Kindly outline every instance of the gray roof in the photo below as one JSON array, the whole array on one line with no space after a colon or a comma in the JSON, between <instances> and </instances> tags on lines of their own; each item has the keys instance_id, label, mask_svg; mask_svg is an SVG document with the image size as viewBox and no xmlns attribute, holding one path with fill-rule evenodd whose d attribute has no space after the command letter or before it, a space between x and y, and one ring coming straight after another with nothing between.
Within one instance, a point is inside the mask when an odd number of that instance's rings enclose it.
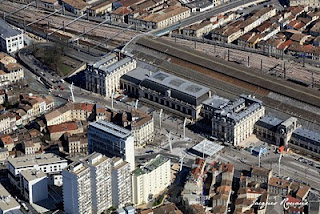
<instances>
[{"instance_id":1,"label":"gray roof","mask_svg":"<svg viewBox=\"0 0 320 214\"><path fill-rule=\"evenodd\" d=\"M320 145L320 132L318 132L310 130L303 128L298 128L293 132L292 137L299 139L303 141L308 142L315 145Z\"/></svg>"},{"instance_id":2,"label":"gray roof","mask_svg":"<svg viewBox=\"0 0 320 214\"><path fill-rule=\"evenodd\" d=\"M0 186L0 197L1 195L0 204L0 209L1 213L9 211L9 210L20 209L20 205L10 194L2 185L1 183Z\"/></svg>"},{"instance_id":3,"label":"gray roof","mask_svg":"<svg viewBox=\"0 0 320 214\"><path fill-rule=\"evenodd\" d=\"M106 75L110 74L116 69L126 64L127 63L129 63L132 59L128 57L127 57L123 59L121 59L121 60L110 65L103 65L99 66L99 70L103 71Z\"/></svg>"},{"instance_id":4,"label":"gray roof","mask_svg":"<svg viewBox=\"0 0 320 214\"><path fill-rule=\"evenodd\" d=\"M98 120L100 121L93 122L89 124L89 129L92 128L98 129L106 133L108 133L119 138L125 139L126 138L130 136L131 136L131 131L127 129L110 122L108 122L104 120Z\"/></svg>"},{"instance_id":5,"label":"gray roof","mask_svg":"<svg viewBox=\"0 0 320 214\"><path fill-rule=\"evenodd\" d=\"M21 31L13 28L6 22L2 19L0 19L0 36L4 38L10 37L18 35L22 33Z\"/></svg>"},{"instance_id":6,"label":"gray roof","mask_svg":"<svg viewBox=\"0 0 320 214\"><path fill-rule=\"evenodd\" d=\"M151 75L152 76L147 77L141 82L141 86L148 88L153 89L164 94L167 90L171 90L171 97L184 101L193 105L198 105L203 102L207 98L206 94L210 91L209 88L200 85L189 81L161 71L158 71ZM200 100L198 99L203 98Z\"/></svg>"},{"instance_id":7,"label":"gray roof","mask_svg":"<svg viewBox=\"0 0 320 214\"><path fill-rule=\"evenodd\" d=\"M267 129L270 130L275 130L277 126L281 124L284 121L280 119L272 116L266 116L260 119L260 120L256 122L256 125Z\"/></svg>"},{"instance_id":8,"label":"gray roof","mask_svg":"<svg viewBox=\"0 0 320 214\"><path fill-rule=\"evenodd\" d=\"M107 63L115 58L117 58L117 55L113 53L112 53L110 54L109 54L104 57L100 60L94 63L93 66L96 68L98 68L102 65L106 63Z\"/></svg>"},{"instance_id":9,"label":"gray roof","mask_svg":"<svg viewBox=\"0 0 320 214\"><path fill-rule=\"evenodd\" d=\"M231 101L227 99L216 95L213 96L203 102L204 105L208 105L216 109L218 109L226 105Z\"/></svg>"},{"instance_id":10,"label":"gray roof","mask_svg":"<svg viewBox=\"0 0 320 214\"><path fill-rule=\"evenodd\" d=\"M151 160L142 168L137 168L137 169L133 171L133 174L137 176L151 172L168 161L171 160L167 157L163 156L159 154L159 155L155 156L157 157Z\"/></svg>"},{"instance_id":11,"label":"gray roof","mask_svg":"<svg viewBox=\"0 0 320 214\"><path fill-rule=\"evenodd\" d=\"M194 7L199 8L205 8L213 4L213 3L207 0L196 0L198 1L194 1L185 5L190 8L196 8Z\"/></svg>"},{"instance_id":12,"label":"gray roof","mask_svg":"<svg viewBox=\"0 0 320 214\"><path fill-rule=\"evenodd\" d=\"M224 117L229 119L235 122L238 122L246 117L256 110L262 107L262 101L261 101L250 95L240 95L240 98L232 102L225 106L214 111L215 114L221 117Z\"/></svg>"},{"instance_id":13,"label":"gray roof","mask_svg":"<svg viewBox=\"0 0 320 214\"><path fill-rule=\"evenodd\" d=\"M150 71L146 69L138 67L137 68L125 74L121 77L121 79L126 80L133 83L137 85L139 85L141 81L145 79L150 73Z\"/></svg>"}]
</instances>

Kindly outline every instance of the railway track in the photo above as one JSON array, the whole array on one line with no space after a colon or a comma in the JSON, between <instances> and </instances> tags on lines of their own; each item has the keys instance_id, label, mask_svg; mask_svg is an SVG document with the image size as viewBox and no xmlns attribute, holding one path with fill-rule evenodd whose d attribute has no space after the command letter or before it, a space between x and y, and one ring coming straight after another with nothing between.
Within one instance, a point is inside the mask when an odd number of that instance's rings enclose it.
<instances>
[{"instance_id":1,"label":"railway track","mask_svg":"<svg viewBox=\"0 0 320 214\"><path fill-rule=\"evenodd\" d=\"M95 27L99 23L79 19L71 24L67 26L74 18L73 17L63 16L59 14L55 14L35 24L30 27L35 27L42 28L44 32L49 33L61 28L65 25L65 31L71 33L76 37L78 35ZM111 26L104 24L89 32L86 36L88 37L95 38L98 43L109 38L113 38L108 41L108 45L114 46L116 47L128 41L133 37L139 33L134 31L129 30L124 33L118 34L124 29L117 27ZM50 14L51 12L43 10L38 9L31 6L14 14L6 18L19 23L26 25ZM8 14L21 8L23 5L11 2L5 1L1 3L0 12L0 16L3 16L4 13ZM96 48L102 49L103 44L102 44ZM82 43L91 43L88 41L84 41L83 39ZM94 47L98 44L96 43L91 46Z\"/></svg>"},{"instance_id":2,"label":"railway track","mask_svg":"<svg viewBox=\"0 0 320 214\"><path fill-rule=\"evenodd\" d=\"M164 51L159 51L155 53L157 50L141 45L138 40L133 52L137 57L139 59L155 65L169 73L171 73L175 75L206 86L210 88L213 92L230 99L234 99L241 93L253 94L264 102L264 105L268 108L268 112L275 113L276 116L283 117L295 116L305 123L320 124L320 115L318 110L317 112L318 107L312 107L312 110L305 109L303 102L299 101L292 103L287 102L275 99L269 96L270 94L277 93L269 89L264 88L260 86L236 79L225 74L215 72L211 69L196 65L190 66L189 62L178 57L173 57L172 55L168 54L169 50L165 48ZM305 104L307 106L311 105Z\"/></svg>"}]
</instances>

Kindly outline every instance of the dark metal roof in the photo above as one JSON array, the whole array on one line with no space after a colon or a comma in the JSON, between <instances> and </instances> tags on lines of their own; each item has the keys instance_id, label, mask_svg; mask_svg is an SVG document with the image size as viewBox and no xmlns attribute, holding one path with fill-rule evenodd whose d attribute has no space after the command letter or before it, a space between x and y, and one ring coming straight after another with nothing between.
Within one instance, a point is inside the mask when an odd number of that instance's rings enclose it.
<instances>
[{"instance_id":1,"label":"dark metal roof","mask_svg":"<svg viewBox=\"0 0 320 214\"><path fill-rule=\"evenodd\" d=\"M320 144L320 133L315 131L310 130L303 128L298 128L293 132L292 137L296 138L309 143L319 146Z\"/></svg>"},{"instance_id":2,"label":"dark metal roof","mask_svg":"<svg viewBox=\"0 0 320 214\"><path fill-rule=\"evenodd\" d=\"M284 121L280 119L272 116L266 116L264 117L258 121L257 120L256 125L267 129L271 131L275 131L278 125L279 125Z\"/></svg>"},{"instance_id":3,"label":"dark metal roof","mask_svg":"<svg viewBox=\"0 0 320 214\"><path fill-rule=\"evenodd\" d=\"M22 33L21 31L13 28L6 22L2 19L0 19L0 37L6 38L8 37L12 37L18 35Z\"/></svg>"}]
</instances>

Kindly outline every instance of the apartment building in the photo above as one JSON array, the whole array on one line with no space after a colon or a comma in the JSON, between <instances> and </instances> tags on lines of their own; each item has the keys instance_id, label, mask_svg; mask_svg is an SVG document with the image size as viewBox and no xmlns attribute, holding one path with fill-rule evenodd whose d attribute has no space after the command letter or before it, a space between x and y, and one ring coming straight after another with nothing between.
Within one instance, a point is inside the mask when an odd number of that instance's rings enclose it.
<instances>
[{"instance_id":1,"label":"apartment building","mask_svg":"<svg viewBox=\"0 0 320 214\"><path fill-rule=\"evenodd\" d=\"M0 19L0 50L1 50L7 53L12 53L17 51L23 48L24 46L23 32L22 31L15 28L14 28L2 19Z\"/></svg>"},{"instance_id":2,"label":"apartment building","mask_svg":"<svg viewBox=\"0 0 320 214\"><path fill-rule=\"evenodd\" d=\"M75 135L73 136L68 136L68 151L69 155L83 154L87 154L87 150L88 144L87 138L84 136Z\"/></svg>"},{"instance_id":3,"label":"apartment building","mask_svg":"<svg viewBox=\"0 0 320 214\"><path fill-rule=\"evenodd\" d=\"M151 160L142 167L138 168L133 171L132 175L133 197L133 204L141 204L146 203L156 195L158 194L170 185L171 179L171 170L170 159L161 155L157 155L156 158Z\"/></svg>"},{"instance_id":4,"label":"apartment building","mask_svg":"<svg viewBox=\"0 0 320 214\"><path fill-rule=\"evenodd\" d=\"M94 104L82 103L69 103L53 111L46 114L45 113L45 118L47 126L57 125L63 123L68 122L73 120L80 121L84 121L88 120L93 119L94 113Z\"/></svg>"},{"instance_id":5,"label":"apartment building","mask_svg":"<svg viewBox=\"0 0 320 214\"><path fill-rule=\"evenodd\" d=\"M112 206L114 207L118 207L120 208L132 203L132 181L131 176L130 167L129 163L125 161L118 157L114 157L113 159L112 157Z\"/></svg>"},{"instance_id":6,"label":"apartment building","mask_svg":"<svg viewBox=\"0 0 320 214\"><path fill-rule=\"evenodd\" d=\"M30 170L25 170L21 172L21 184L20 182L21 195L31 204L41 201L48 198L48 178L47 176L44 172L34 169Z\"/></svg>"},{"instance_id":7,"label":"apartment building","mask_svg":"<svg viewBox=\"0 0 320 214\"><path fill-rule=\"evenodd\" d=\"M29 140L27 140L22 143L22 148L24 151L25 155L33 155L39 152L40 152L41 148L41 142L39 138L34 138Z\"/></svg>"},{"instance_id":8,"label":"apartment building","mask_svg":"<svg viewBox=\"0 0 320 214\"><path fill-rule=\"evenodd\" d=\"M8 158L7 168L9 172L8 175L10 182L18 189L20 189L20 182L21 177L20 174L22 171L29 170L29 171L34 169L46 173L49 177L53 174L59 173L61 172L63 168L67 167L68 164L66 160L52 153L46 153L44 154L40 154L24 156L12 158Z\"/></svg>"},{"instance_id":9,"label":"apartment building","mask_svg":"<svg viewBox=\"0 0 320 214\"><path fill-rule=\"evenodd\" d=\"M90 172L90 168L80 161L76 161L67 166L62 172L63 180L63 194L64 210L67 214L80 213L93 214L92 205L93 204L92 197L91 181L90 176L91 176Z\"/></svg>"},{"instance_id":10,"label":"apartment building","mask_svg":"<svg viewBox=\"0 0 320 214\"><path fill-rule=\"evenodd\" d=\"M211 121L212 136L214 136L221 140L225 141L226 143L230 143L236 146L251 135L253 132L255 123L265 115L265 109L261 101L250 95L240 95L240 98L232 102L226 99L221 98L217 96L214 96L203 102L203 107L202 114L205 119Z\"/></svg>"},{"instance_id":11,"label":"apartment building","mask_svg":"<svg viewBox=\"0 0 320 214\"><path fill-rule=\"evenodd\" d=\"M190 17L191 13L190 9L186 7L176 6L172 6L167 8L156 13L151 14L145 17L141 17L140 19L144 20L142 27L155 29L164 28L168 26L179 22L179 21L184 19Z\"/></svg>"},{"instance_id":12,"label":"apartment building","mask_svg":"<svg viewBox=\"0 0 320 214\"><path fill-rule=\"evenodd\" d=\"M22 66L19 64L17 62L14 58L2 52L0 52L0 86L3 85L8 85L14 83L15 83L24 79L24 72Z\"/></svg>"},{"instance_id":13,"label":"apartment building","mask_svg":"<svg viewBox=\"0 0 320 214\"><path fill-rule=\"evenodd\" d=\"M100 153L93 153L88 156L81 161L89 168L90 172L91 191L92 191L91 197L92 199L92 213L101 213L106 210L112 206L112 192L111 177L112 159L108 158Z\"/></svg>"},{"instance_id":14,"label":"apartment building","mask_svg":"<svg viewBox=\"0 0 320 214\"><path fill-rule=\"evenodd\" d=\"M204 35L208 34L213 28L213 26L212 22L205 20L200 23L194 24L190 26L186 27L181 30L181 34L185 36L196 37L200 38Z\"/></svg>"},{"instance_id":15,"label":"apartment building","mask_svg":"<svg viewBox=\"0 0 320 214\"><path fill-rule=\"evenodd\" d=\"M119 60L115 54L110 54L101 60L93 64L89 64L85 72L86 89L95 93L100 94L106 97L111 97L112 93L113 93L120 89L120 77L130 71L136 68L136 61L131 57L125 57Z\"/></svg>"},{"instance_id":16,"label":"apartment building","mask_svg":"<svg viewBox=\"0 0 320 214\"><path fill-rule=\"evenodd\" d=\"M6 134L2 135L1 134L0 141L1 139L0 143L1 141L1 146L6 149L10 152L13 151L14 147L15 149L15 145L14 142L11 136Z\"/></svg>"},{"instance_id":17,"label":"apartment building","mask_svg":"<svg viewBox=\"0 0 320 214\"><path fill-rule=\"evenodd\" d=\"M50 136L50 139L54 141L55 140L59 140L62 136L62 135L66 134L70 135L81 134L84 132L84 129L81 121L73 121L69 122L63 123L56 125L48 126L48 132Z\"/></svg>"},{"instance_id":18,"label":"apartment building","mask_svg":"<svg viewBox=\"0 0 320 214\"><path fill-rule=\"evenodd\" d=\"M134 137L132 136L131 131L122 127L106 121L102 120L94 122L89 124L88 133L88 150L89 154L95 152L99 152L109 157L115 157L113 156L119 157L123 159L129 163L132 172L135 168L134 141Z\"/></svg>"}]
</instances>

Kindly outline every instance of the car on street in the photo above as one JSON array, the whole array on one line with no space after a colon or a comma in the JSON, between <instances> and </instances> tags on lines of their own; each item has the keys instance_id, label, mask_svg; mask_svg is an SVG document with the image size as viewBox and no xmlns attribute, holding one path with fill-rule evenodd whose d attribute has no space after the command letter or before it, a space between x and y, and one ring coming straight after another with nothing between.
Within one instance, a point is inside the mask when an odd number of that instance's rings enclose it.
<instances>
[{"instance_id":1,"label":"car on street","mask_svg":"<svg viewBox=\"0 0 320 214\"><path fill-rule=\"evenodd\" d=\"M153 153L155 151L151 150L149 150L144 153Z\"/></svg>"}]
</instances>

